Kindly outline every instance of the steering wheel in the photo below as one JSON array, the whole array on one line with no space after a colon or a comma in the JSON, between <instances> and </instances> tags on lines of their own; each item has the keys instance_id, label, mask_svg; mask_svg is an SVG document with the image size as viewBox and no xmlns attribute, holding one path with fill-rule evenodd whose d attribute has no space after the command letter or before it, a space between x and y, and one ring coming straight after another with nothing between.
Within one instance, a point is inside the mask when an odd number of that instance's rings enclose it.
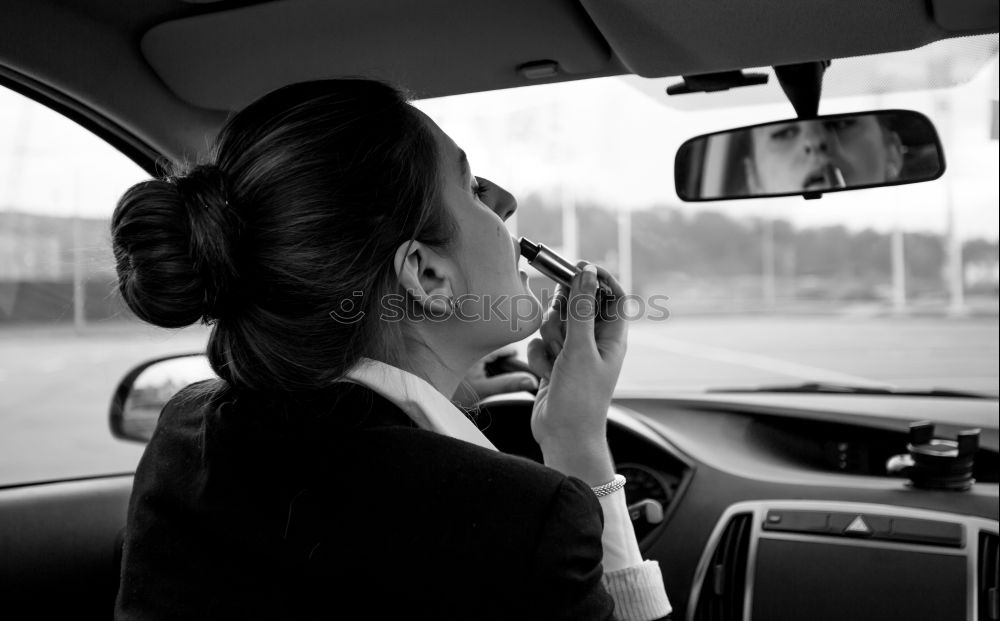
<instances>
[{"instance_id":1,"label":"steering wheel","mask_svg":"<svg viewBox=\"0 0 1000 621\"><path fill-rule=\"evenodd\" d=\"M542 453L531 434L530 422L534 399L521 392L488 397L478 403L478 423L485 436L502 452L527 458L542 464ZM497 358L485 364L484 369L487 377L512 372L525 372L535 375L527 363L512 355ZM529 391L534 395L536 389Z\"/></svg>"}]
</instances>

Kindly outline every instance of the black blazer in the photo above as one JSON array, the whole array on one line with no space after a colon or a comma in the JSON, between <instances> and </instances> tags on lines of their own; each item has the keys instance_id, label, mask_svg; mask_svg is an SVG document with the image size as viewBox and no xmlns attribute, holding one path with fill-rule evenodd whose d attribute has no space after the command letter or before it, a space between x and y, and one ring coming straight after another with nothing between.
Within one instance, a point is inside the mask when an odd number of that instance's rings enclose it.
<instances>
[{"instance_id":1,"label":"black blazer","mask_svg":"<svg viewBox=\"0 0 1000 621\"><path fill-rule=\"evenodd\" d=\"M506 455L418 428L397 407L367 388L344 382L311 405L287 403L261 394L238 394L213 382L188 386L165 407L136 473L128 514L122 572L115 617L119 621L197 619L318 619L605 620L613 618L613 602L600 583L603 517L597 499L583 482L522 458Z\"/></svg>"}]
</instances>

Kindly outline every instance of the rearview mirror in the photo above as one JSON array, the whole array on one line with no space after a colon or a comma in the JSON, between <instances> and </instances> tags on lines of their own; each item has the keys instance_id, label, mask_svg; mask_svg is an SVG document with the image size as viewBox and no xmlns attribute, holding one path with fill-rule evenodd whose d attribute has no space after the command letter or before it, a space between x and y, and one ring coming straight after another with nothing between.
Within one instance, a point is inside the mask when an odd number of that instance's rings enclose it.
<instances>
[{"instance_id":1,"label":"rearview mirror","mask_svg":"<svg viewBox=\"0 0 1000 621\"><path fill-rule=\"evenodd\" d=\"M149 442L163 406L181 389L193 383L216 377L204 353L172 356L148 361L130 371L120 382L112 401L110 412L110 425L113 436L120 439L142 442Z\"/></svg>"},{"instance_id":2,"label":"rearview mirror","mask_svg":"<svg viewBox=\"0 0 1000 621\"><path fill-rule=\"evenodd\" d=\"M701 201L796 195L817 199L823 193L921 182L940 178L945 169L943 149L933 123L923 114L903 109L822 116L807 120L793 119L740 128L699 136L686 141L679 149L675 162L676 193L684 201Z\"/></svg>"}]
</instances>

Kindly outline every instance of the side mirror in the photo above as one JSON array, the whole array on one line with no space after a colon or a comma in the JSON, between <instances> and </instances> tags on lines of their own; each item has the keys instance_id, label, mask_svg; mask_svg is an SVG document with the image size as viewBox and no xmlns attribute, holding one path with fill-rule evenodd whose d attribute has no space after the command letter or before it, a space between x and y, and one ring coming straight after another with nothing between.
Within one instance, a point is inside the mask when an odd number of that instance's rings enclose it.
<instances>
[{"instance_id":1,"label":"side mirror","mask_svg":"<svg viewBox=\"0 0 1000 621\"><path fill-rule=\"evenodd\" d=\"M131 370L120 382L111 403L109 421L112 434L115 438L146 443L151 438L163 406L181 389L193 383L216 377L204 353L194 353L171 356L148 361Z\"/></svg>"},{"instance_id":2,"label":"side mirror","mask_svg":"<svg viewBox=\"0 0 1000 621\"><path fill-rule=\"evenodd\" d=\"M680 148L675 159L675 183L678 195L683 201L702 201L797 195L817 199L822 193L923 182L939 178L946 171L943 148L933 123L921 113L903 110L885 110L857 113L821 116L806 120L793 119L745 127L699 136L686 141Z\"/></svg>"}]
</instances>

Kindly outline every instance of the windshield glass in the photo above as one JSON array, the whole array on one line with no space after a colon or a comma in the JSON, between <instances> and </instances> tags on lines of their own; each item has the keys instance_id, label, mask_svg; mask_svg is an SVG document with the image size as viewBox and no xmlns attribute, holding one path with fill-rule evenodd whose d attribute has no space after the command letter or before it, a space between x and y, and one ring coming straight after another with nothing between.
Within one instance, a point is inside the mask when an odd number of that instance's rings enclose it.
<instances>
[{"instance_id":1,"label":"windshield glass","mask_svg":"<svg viewBox=\"0 0 1000 621\"><path fill-rule=\"evenodd\" d=\"M996 35L941 43L958 51L952 56L919 51L833 64L828 73L831 94L820 103L821 114L901 107L924 113L938 126L949 168L942 179L929 183L835 194L811 202L796 198L681 204L673 186L673 157L683 141L699 134L791 117L792 111L776 83L729 92L668 98L663 90L679 78L650 80L630 76L589 80L415 102L466 150L474 173L500 183L519 197L520 209L509 225L513 231L554 248L569 258L593 260L614 272L632 295L630 345L618 395L813 382L922 389L943 388L998 392L998 183ZM109 404L120 379L136 365L159 356L204 351L209 329L200 325L172 331L149 327L127 312L116 291L108 221L124 189L148 176L109 144L42 105L0 88L0 390L0 485L132 471L142 447L113 439L107 425ZM532 277L535 290L553 289L542 277Z\"/></svg>"},{"instance_id":2,"label":"windshield glass","mask_svg":"<svg viewBox=\"0 0 1000 621\"><path fill-rule=\"evenodd\" d=\"M998 177L996 36L942 42L913 52L834 62L826 75L832 94L821 101L820 114L895 108L918 110L934 121L944 145L948 171L935 182L833 194L809 202L797 197L684 204L678 200L673 184L673 156L683 141L699 134L792 117L794 113L773 77L767 85L716 93L667 97L664 87L678 81L620 77L428 100L417 102L468 153L473 173L500 183L518 196L520 207L510 226L514 232L557 249L568 257L599 262L618 275L635 300L629 351L618 394L652 391L815 382L915 389L947 388L998 393ZM536 291L552 290L551 283L540 276L533 281Z\"/></svg>"},{"instance_id":3,"label":"windshield glass","mask_svg":"<svg viewBox=\"0 0 1000 621\"><path fill-rule=\"evenodd\" d=\"M134 471L143 446L114 439L108 429L108 410L118 382L134 365L162 355L204 350L208 331L201 325L174 331L155 329L137 320L122 303L115 288L115 265L110 243L110 216L119 197L131 185L148 177L145 171L98 137L42 104L0 87L0 486Z\"/></svg>"}]
</instances>

